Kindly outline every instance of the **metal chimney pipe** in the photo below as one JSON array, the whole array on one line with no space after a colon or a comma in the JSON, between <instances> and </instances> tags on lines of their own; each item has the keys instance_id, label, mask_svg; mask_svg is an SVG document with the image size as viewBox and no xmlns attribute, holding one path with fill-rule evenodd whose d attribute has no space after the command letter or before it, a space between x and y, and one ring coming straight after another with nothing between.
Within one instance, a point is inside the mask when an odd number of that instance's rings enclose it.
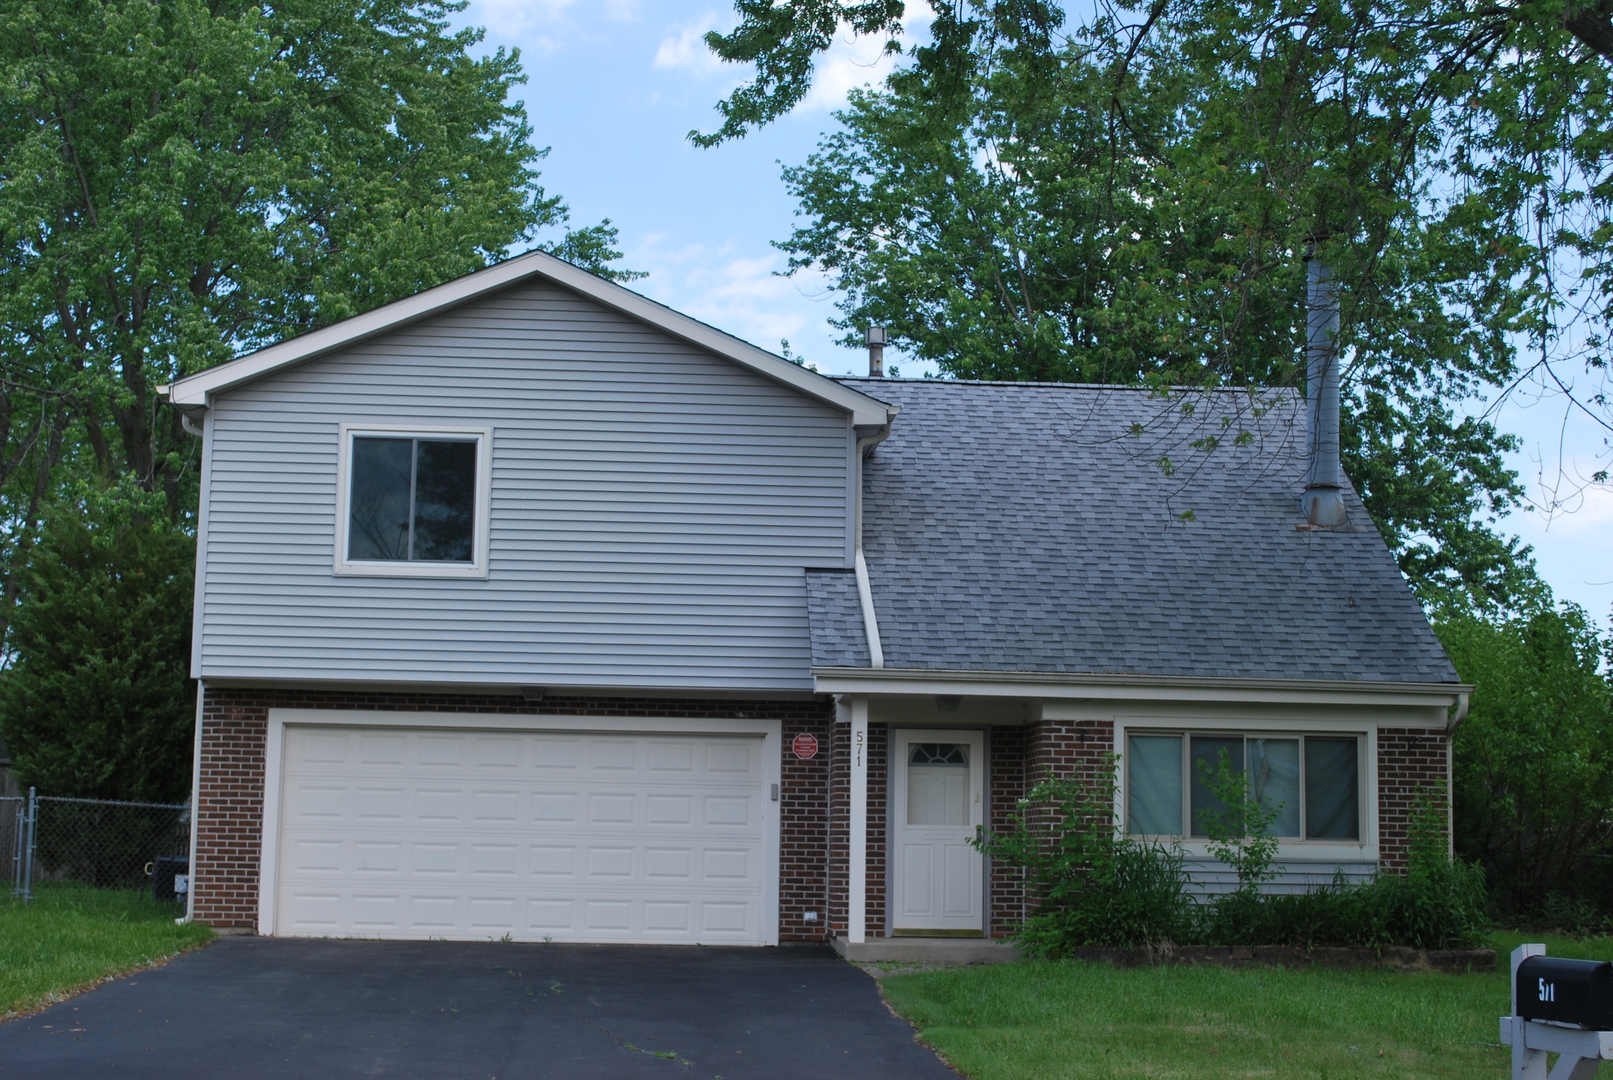
<instances>
[{"instance_id":1,"label":"metal chimney pipe","mask_svg":"<svg viewBox=\"0 0 1613 1080\"><path fill-rule=\"evenodd\" d=\"M1308 467L1301 507L1309 524L1316 527L1336 527L1347 523L1342 495L1339 442L1340 412L1339 353L1337 342L1339 327L1339 306L1337 282L1313 249L1307 257L1307 312L1308 316L1307 375Z\"/></svg>"},{"instance_id":2,"label":"metal chimney pipe","mask_svg":"<svg viewBox=\"0 0 1613 1080\"><path fill-rule=\"evenodd\" d=\"M864 334L869 353L869 377L884 378L883 361L883 350L887 342L887 338L885 328L878 326L869 326Z\"/></svg>"}]
</instances>

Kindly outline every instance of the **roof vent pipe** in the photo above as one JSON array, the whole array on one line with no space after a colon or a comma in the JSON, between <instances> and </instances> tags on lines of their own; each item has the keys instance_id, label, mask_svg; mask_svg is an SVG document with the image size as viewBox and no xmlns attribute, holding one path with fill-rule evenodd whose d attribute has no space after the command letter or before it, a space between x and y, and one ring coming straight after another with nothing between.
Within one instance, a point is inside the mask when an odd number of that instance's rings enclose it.
<instances>
[{"instance_id":1,"label":"roof vent pipe","mask_svg":"<svg viewBox=\"0 0 1613 1080\"><path fill-rule=\"evenodd\" d=\"M886 329L880 326L869 326L864 334L869 353L869 377L884 378L883 361L883 351L887 341Z\"/></svg>"},{"instance_id":2,"label":"roof vent pipe","mask_svg":"<svg viewBox=\"0 0 1613 1080\"><path fill-rule=\"evenodd\" d=\"M1301 507L1308 523L1314 527L1337 527L1347 523L1342 495L1339 442L1340 422L1340 392L1338 336L1339 326L1338 287L1328 267L1321 260L1313 247L1307 258L1307 311L1308 315L1307 374L1308 467Z\"/></svg>"}]
</instances>

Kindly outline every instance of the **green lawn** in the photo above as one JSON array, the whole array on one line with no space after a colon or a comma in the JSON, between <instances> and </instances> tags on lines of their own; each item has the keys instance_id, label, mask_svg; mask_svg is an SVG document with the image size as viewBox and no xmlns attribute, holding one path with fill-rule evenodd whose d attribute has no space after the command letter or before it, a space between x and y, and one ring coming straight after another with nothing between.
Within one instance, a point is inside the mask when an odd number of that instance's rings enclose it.
<instances>
[{"instance_id":1,"label":"green lawn","mask_svg":"<svg viewBox=\"0 0 1613 1080\"><path fill-rule=\"evenodd\" d=\"M70 885L46 885L37 889L34 902L25 906L8 895L0 895L0 1020L18 1011L26 1011L115 973L136 969L209 942L214 934L202 925L175 926L174 919L184 913L181 904L155 902L143 891L100 890Z\"/></svg>"},{"instance_id":2,"label":"green lawn","mask_svg":"<svg viewBox=\"0 0 1613 1080\"><path fill-rule=\"evenodd\" d=\"M1508 1060L1497 1040L1497 1018L1508 1010L1509 994L1506 974L1448 975L1262 968L1167 967L1118 970L1104 964L1026 962L1018 964L893 975L881 980L888 1001L917 1027L923 1039L972 1080L1098 1080L1102 1078L1363 1077L1498 1078L1508 1073ZM1524 940L1545 941L1551 954L1613 960L1613 938L1573 942L1556 936L1495 934L1491 944L1503 955Z\"/></svg>"}]
</instances>

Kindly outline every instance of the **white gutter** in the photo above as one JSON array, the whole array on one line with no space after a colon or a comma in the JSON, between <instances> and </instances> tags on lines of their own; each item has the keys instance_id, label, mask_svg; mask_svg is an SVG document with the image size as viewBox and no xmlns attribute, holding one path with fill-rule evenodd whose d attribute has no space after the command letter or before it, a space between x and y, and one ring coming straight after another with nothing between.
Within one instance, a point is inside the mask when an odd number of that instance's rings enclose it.
<instances>
[{"instance_id":1,"label":"white gutter","mask_svg":"<svg viewBox=\"0 0 1613 1080\"><path fill-rule=\"evenodd\" d=\"M1164 700L1248 702L1276 702L1294 704L1356 704L1461 707L1461 699L1474 689L1467 684L1270 679L929 669L871 669L848 667L814 667L812 671L818 693L934 696L1035 697L1047 700Z\"/></svg>"},{"instance_id":2,"label":"white gutter","mask_svg":"<svg viewBox=\"0 0 1613 1080\"><path fill-rule=\"evenodd\" d=\"M863 534L864 504L863 481L863 461L879 443L885 441L891 433L891 424L895 414L893 410L880 430L873 435L858 439L856 444L855 511L855 540L854 563L855 577L869 651L871 669L884 669L884 658L864 552Z\"/></svg>"}]
</instances>

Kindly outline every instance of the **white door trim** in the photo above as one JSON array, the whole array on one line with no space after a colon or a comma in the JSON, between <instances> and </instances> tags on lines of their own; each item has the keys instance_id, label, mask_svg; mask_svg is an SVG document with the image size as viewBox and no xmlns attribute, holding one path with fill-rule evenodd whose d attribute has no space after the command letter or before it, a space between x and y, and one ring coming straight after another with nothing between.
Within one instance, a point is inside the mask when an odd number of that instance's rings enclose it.
<instances>
[{"instance_id":1,"label":"white door trim","mask_svg":"<svg viewBox=\"0 0 1613 1080\"><path fill-rule=\"evenodd\" d=\"M901 908L900 839L903 826L898 816L904 814L906 786L907 746L914 742L966 742L970 745L971 821L967 827L978 832L986 823L990 797L987 733L981 728L909 728L892 726L889 731L887 758L888 819L887 824L887 899L888 923L892 931L900 929L943 929L938 928L902 926ZM980 907L979 931L985 934L989 915L989 868L983 852L976 852L981 887L976 899Z\"/></svg>"},{"instance_id":2,"label":"white door trim","mask_svg":"<svg viewBox=\"0 0 1613 1080\"><path fill-rule=\"evenodd\" d=\"M782 725L779 720L718 718L600 717L546 715L275 708L269 710L266 744L261 832L257 933L265 937L274 935L280 816L284 778L285 729L288 725L353 727L360 726L532 732L562 732L701 735L749 735L763 738L766 786L771 790L782 781ZM764 850L761 945L779 944L780 803L764 797Z\"/></svg>"}]
</instances>

